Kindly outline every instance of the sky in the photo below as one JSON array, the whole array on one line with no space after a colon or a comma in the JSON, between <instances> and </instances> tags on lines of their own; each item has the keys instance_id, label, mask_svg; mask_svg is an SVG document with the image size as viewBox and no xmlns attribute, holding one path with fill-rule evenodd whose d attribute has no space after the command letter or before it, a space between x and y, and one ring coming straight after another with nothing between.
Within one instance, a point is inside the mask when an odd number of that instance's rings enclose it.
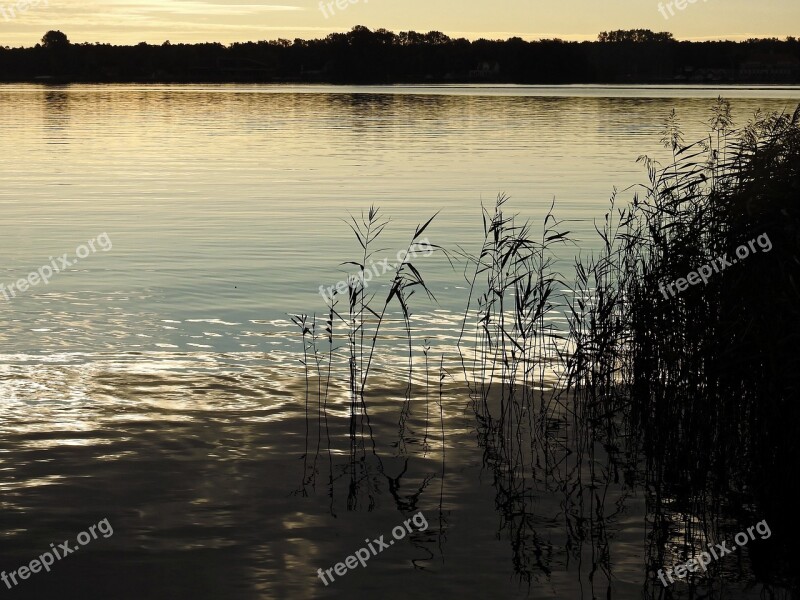
<instances>
[{"instance_id":1,"label":"sky","mask_svg":"<svg viewBox=\"0 0 800 600\"><path fill-rule=\"evenodd\" d=\"M671 32L679 39L744 39L752 37L800 37L800 0L688 0L465 0L339 0L321 8L319 0L202 0L0 0L0 46L31 46L38 42L46 30L57 29L66 33L72 42L106 42L116 44L213 41L225 43L283 38L319 38L336 31L347 31L356 25L400 31L441 31L453 37L505 39L514 35L525 39L558 38L569 40L596 39L598 33L605 30L641 28Z\"/></svg>"}]
</instances>

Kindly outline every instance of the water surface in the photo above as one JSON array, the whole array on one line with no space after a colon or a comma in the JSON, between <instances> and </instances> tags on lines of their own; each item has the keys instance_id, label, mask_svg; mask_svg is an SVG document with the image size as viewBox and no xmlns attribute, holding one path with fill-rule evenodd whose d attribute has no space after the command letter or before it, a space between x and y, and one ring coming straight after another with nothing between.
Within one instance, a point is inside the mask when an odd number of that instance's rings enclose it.
<instances>
[{"instance_id":1,"label":"water surface","mask_svg":"<svg viewBox=\"0 0 800 600\"><path fill-rule=\"evenodd\" d=\"M370 413L352 450L345 363L338 363L327 429L320 427L312 397L309 436L301 340L286 313L324 313L318 286L335 284L361 250L343 219L376 204L393 220L383 239L387 258L405 244L415 225L442 211L425 235L443 247L477 249L481 238L481 203L490 205L502 191L519 217L540 221L555 198L557 215L568 222L578 245L564 250L563 261L597 247L592 221L601 218L615 187L626 202L645 179L639 155L663 156L661 122L674 107L690 140L705 133L711 101L720 93L733 100L737 123L744 124L756 110L793 110L800 100L799 88L565 87L102 86L0 86L0 110L4 116L0 197L4 228L0 281L9 284L105 232L114 245L1 305L3 355L0 359L2 568L10 571L107 516L116 531L11 591L8 596L40 598L63 589L80 598L340 598L355 592L386 597L646 597L659 593L646 569L644 540L648 521L646 493L613 476L607 481L602 506L593 507L603 529L577 535L568 526L588 522L549 471L527 484L523 528L516 498L498 485L496 469L485 461L465 390L449 380L431 410L431 384L439 375L431 364L428 384L419 366L409 389L401 365L382 366ZM440 353L452 348L467 296L463 274L438 255L419 262L440 303L414 298L415 344L427 337ZM327 588L314 575L421 510L430 525ZM731 587L713 597L749 598L761 593L745 557L722 567ZM352 459L365 479L352 487ZM610 459L600 448L591 461L606 465ZM403 343L398 336L385 342L388 351ZM371 289L384 292L387 280L377 279Z\"/></svg>"}]
</instances>

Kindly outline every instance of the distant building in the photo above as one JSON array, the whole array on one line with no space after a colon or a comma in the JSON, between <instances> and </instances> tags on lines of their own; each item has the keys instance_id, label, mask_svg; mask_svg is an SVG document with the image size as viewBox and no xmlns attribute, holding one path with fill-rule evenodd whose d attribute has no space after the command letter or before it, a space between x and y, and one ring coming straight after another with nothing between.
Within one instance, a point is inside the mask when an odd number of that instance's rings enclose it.
<instances>
[{"instance_id":1,"label":"distant building","mask_svg":"<svg viewBox=\"0 0 800 600\"><path fill-rule=\"evenodd\" d=\"M739 79L747 82L792 83L800 81L800 59L791 55L767 55L755 57L740 64L738 72Z\"/></svg>"},{"instance_id":2,"label":"distant building","mask_svg":"<svg viewBox=\"0 0 800 600\"><path fill-rule=\"evenodd\" d=\"M730 82L735 81L735 73L734 69L715 68L702 68L696 69L690 65L682 69L674 78L675 81L697 83L707 83Z\"/></svg>"},{"instance_id":3,"label":"distant building","mask_svg":"<svg viewBox=\"0 0 800 600\"><path fill-rule=\"evenodd\" d=\"M190 71L190 79L204 81L230 81L251 82L272 81L276 75L276 70L273 66L257 61L245 58L218 58L214 67L198 66L192 67Z\"/></svg>"},{"instance_id":4,"label":"distant building","mask_svg":"<svg viewBox=\"0 0 800 600\"><path fill-rule=\"evenodd\" d=\"M470 70L469 75L469 79L482 80L490 80L498 78L500 74L500 63L496 61L481 61L475 69Z\"/></svg>"}]
</instances>

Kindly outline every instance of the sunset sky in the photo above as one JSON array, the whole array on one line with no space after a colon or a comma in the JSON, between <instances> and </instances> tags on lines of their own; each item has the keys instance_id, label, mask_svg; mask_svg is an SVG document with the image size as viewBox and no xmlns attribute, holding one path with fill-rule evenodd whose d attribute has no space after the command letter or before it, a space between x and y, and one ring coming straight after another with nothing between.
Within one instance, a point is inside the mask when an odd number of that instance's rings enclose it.
<instances>
[{"instance_id":1,"label":"sunset sky","mask_svg":"<svg viewBox=\"0 0 800 600\"><path fill-rule=\"evenodd\" d=\"M213 41L224 42L303 37L308 38L322 37L333 31L345 31L357 25L395 30L442 31L451 36L503 38L518 36L528 39L559 37L563 39L594 39L600 30L638 28L672 32L680 39L703 39L800 36L800 2L796 0L698 0L666 19L659 10L659 2L652 0L563 0L556 2L537 0L357 0L342 10L333 5L334 14L323 14L319 0L279 0L273 4L251 0L38 0L39 4L22 11L14 8L19 0L0 0L0 46L34 45L48 29L61 29L74 42L149 43Z\"/></svg>"}]
</instances>

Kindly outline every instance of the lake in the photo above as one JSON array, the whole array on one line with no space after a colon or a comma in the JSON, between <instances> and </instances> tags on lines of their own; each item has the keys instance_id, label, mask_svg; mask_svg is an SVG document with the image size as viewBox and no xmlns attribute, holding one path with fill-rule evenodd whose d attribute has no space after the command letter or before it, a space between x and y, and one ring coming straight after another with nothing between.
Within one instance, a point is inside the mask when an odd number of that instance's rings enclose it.
<instances>
[{"instance_id":1,"label":"lake","mask_svg":"<svg viewBox=\"0 0 800 600\"><path fill-rule=\"evenodd\" d=\"M326 312L319 290L343 280L363 251L346 221L375 205L389 219L376 260L394 257L418 226L436 214L424 237L452 252L479 250L482 239L481 208L508 194L508 210L539 225L552 204L576 243L559 251L558 264L568 268L574 255L599 249L593 222L603 217L615 188L625 203L648 181L640 155L669 158L660 141L664 119L675 109L688 142L706 135L711 105L719 94L732 101L736 123L743 126L756 110L793 112L800 100L797 87L604 87L444 86L418 87L87 85L54 86L0 85L3 229L0 308L3 355L0 362L2 570L13 570L106 517L115 531L13 589L17 597L41 598L68 588L84 598L334 598L359 593L391 597L616 598L657 597L646 563L648 504L645 491L613 477L603 493L602 530L575 535L561 489L549 476L533 482L524 535L478 442L467 394L455 379L436 392L439 357L451 351L468 298L463 265L438 253L416 262L438 301L417 294L412 300L416 357L426 337L433 348L430 368L408 383L403 376L401 326L389 324L367 435L361 421L360 454L349 447L348 390L337 376L326 429L309 406L302 337L289 315ZM426 521L362 566L326 585L317 576L371 541L421 512ZM721 568L727 587L712 597L755 598L764 590L743 554ZM385 295L391 275L379 275L370 289Z\"/></svg>"}]
</instances>

